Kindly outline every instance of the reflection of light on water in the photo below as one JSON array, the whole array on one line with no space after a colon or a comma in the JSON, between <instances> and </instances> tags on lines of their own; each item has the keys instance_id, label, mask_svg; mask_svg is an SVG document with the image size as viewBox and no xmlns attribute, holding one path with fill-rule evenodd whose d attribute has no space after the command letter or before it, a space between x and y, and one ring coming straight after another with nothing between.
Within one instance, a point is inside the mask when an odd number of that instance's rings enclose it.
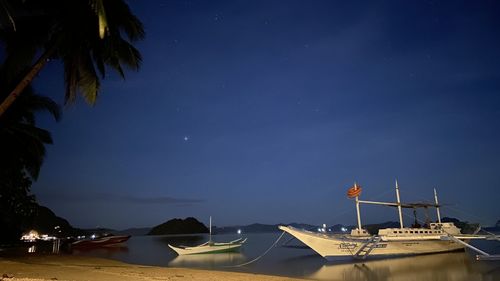
<instances>
[{"instance_id":1,"label":"reflection of light on water","mask_svg":"<svg viewBox=\"0 0 500 281\"><path fill-rule=\"evenodd\" d=\"M28 248L28 253L35 253L36 251L36 246L34 245Z\"/></svg>"},{"instance_id":2,"label":"reflection of light on water","mask_svg":"<svg viewBox=\"0 0 500 281\"><path fill-rule=\"evenodd\" d=\"M178 267L201 267L208 268L224 266L233 265L241 263L245 261L246 259L244 255L240 253L216 253L214 254L204 254L188 255L184 255L178 256L169 263L169 266Z\"/></svg>"},{"instance_id":3,"label":"reflection of light on water","mask_svg":"<svg viewBox=\"0 0 500 281\"><path fill-rule=\"evenodd\" d=\"M377 280L392 280L396 281L419 280L484 280L482 274L465 265L469 257L461 251L460 253L452 253L416 256L411 257L397 258L342 264L330 264L322 266L321 268L307 277L316 280L347 280L354 281Z\"/></svg>"},{"instance_id":4,"label":"reflection of light on water","mask_svg":"<svg viewBox=\"0 0 500 281\"><path fill-rule=\"evenodd\" d=\"M114 254L125 253L127 253L129 250L127 246L114 246L112 247L99 247L84 249L86 248L78 249L72 249L72 253L77 254L95 255L96 256L108 258L112 258Z\"/></svg>"},{"instance_id":5,"label":"reflection of light on water","mask_svg":"<svg viewBox=\"0 0 500 281\"><path fill-rule=\"evenodd\" d=\"M254 273L288 276L317 280L363 281L368 280L421 281L487 281L500 280L500 263L496 263L496 267L473 261L469 256L460 252L454 253L397 258L382 260L367 260L348 263L328 262L296 239L290 243L286 247L276 246L263 258L248 266L233 268L227 267L244 263L262 254L278 237L277 233L252 233L244 235L249 239L242 248L242 253L228 253L185 256L180 257L168 248L167 244L182 245L198 245L208 240L208 235L174 236L132 236L125 249L96 249L86 252L77 252L78 255L94 256L115 259L130 263L158 266L185 267L235 271L242 271ZM491 245L476 245L482 249L487 249L489 253L500 254L497 242L490 241ZM238 238L235 232L229 234L220 234L213 236L219 241L231 241ZM280 243L288 240L283 238Z\"/></svg>"}]
</instances>

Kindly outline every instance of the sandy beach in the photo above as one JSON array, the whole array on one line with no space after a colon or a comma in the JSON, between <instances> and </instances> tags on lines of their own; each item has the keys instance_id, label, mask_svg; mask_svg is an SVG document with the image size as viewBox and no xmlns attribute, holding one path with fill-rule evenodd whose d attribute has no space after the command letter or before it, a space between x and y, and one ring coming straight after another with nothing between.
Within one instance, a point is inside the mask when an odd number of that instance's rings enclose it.
<instances>
[{"instance_id":1,"label":"sandy beach","mask_svg":"<svg viewBox=\"0 0 500 281\"><path fill-rule=\"evenodd\" d=\"M217 280L225 281L238 280L269 280L274 281L283 280L303 280L284 277L255 274L193 269L158 267L128 264L117 261L99 258L75 256L63 256L49 255L47 256L33 256L6 258L0 258L0 280L85 280L104 280L117 281L140 280Z\"/></svg>"}]
</instances>

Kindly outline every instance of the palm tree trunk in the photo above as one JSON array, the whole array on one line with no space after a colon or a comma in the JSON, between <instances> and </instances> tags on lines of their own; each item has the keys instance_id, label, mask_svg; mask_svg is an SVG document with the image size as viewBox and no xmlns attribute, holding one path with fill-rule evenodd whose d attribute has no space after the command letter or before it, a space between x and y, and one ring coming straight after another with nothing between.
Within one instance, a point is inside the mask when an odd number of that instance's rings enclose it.
<instances>
[{"instance_id":1,"label":"palm tree trunk","mask_svg":"<svg viewBox=\"0 0 500 281\"><path fill-rule=\"evenodd\" d=\"M50 57L55 50L55 48L50 48L44 53L32 67L28 73L24 77L10 93L0 105L0 118L5 112L12 104L22 92L31 82L49 60Z\"/></svg>"}]
</instances>

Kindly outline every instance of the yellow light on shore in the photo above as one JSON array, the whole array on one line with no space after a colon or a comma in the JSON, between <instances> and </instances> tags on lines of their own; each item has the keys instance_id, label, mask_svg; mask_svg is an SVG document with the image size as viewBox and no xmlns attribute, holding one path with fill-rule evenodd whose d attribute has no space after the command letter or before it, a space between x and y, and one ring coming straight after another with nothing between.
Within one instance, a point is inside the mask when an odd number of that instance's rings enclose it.
<instances>
[{"instance_id":1,"label":"yellow light on shore","mask_svg":"<svg viewBox=\"0 0 500 281\"><path fill-rule=\"evenodd\" d=\"M39 234L36 230L32 230L22 236L20 240L32 242L40 238Z\"/></svg>"}]
</instances>

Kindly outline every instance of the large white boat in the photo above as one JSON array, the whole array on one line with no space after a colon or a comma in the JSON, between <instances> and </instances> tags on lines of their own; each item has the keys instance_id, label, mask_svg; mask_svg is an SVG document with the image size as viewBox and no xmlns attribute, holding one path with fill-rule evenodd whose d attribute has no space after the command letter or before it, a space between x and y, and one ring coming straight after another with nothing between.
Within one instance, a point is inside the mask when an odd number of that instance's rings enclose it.
<instances>
[{"instance_id":1,"label":"large white boat","mask_svg":"<svg viewBox=\"0 0 500 281\"><path fill-rule=\"evenodd\" d=\"M350 234L333 234L313 232L288 226L279 226L280 229L290 234L330 261L352 259L364 259L368 257L383 257L437 253L461 250L465 247L471 248L481 255L477 257L492 257L488 254L468 244L471 239L498 239L498 236L470 234L462 234L460 229L450 222L441 222L440 210L436 191L434 188L434 203L415 203L405 204L400 201L399 187L396 181L396 196L397 202L383 202L360 200L361 187L356 184L350 188L347 194L349 198L355 198L357 217L357 228L353 229ZM399 215L400 227L380 229L376 235L371 235L366 229L361 228L360 203L381 205L397 207ZM428 224L423 227L403 227L402 208L427 208L436 207L437 217L437 222Z\"/></svg>"}]
</instances>

